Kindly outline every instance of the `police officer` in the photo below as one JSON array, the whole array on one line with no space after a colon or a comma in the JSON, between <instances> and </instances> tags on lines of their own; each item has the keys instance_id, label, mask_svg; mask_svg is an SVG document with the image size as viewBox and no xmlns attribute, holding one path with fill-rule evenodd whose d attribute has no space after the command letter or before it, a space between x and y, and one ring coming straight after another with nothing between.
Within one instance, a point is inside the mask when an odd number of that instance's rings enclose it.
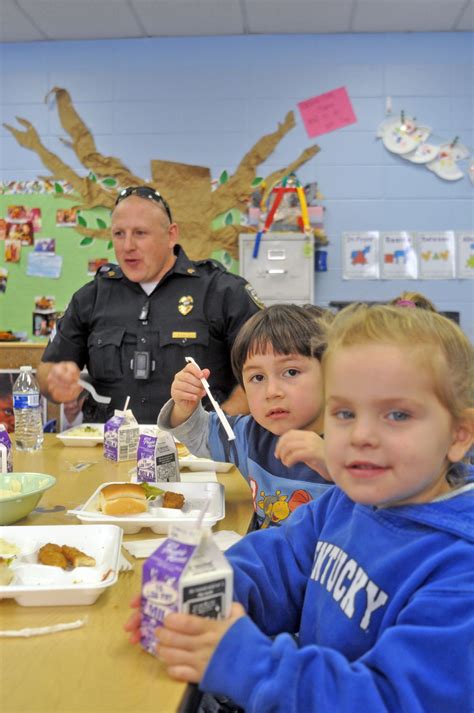
<instances>
[{"instance_id":1,"label":"police officer","mask_svg":"<svg viewBox=\"0 0 474 713\"><path fill-rule=\"evenodd\" d=\"M149 186L125 188L119 195L112 214L111 233L118 265L103 265L93 280L75 293L62 319L58 322L56 334L45 350L37 374L42 393L54 401L65 402L76 398L81 391L78 381L81 370L86 366L91 381L99 394L111 397L111 403L105 407L88 398L84 407L84 421L103 422L113 414L114 409L122 409L126 398L130 396L129 406L140 423L154 423L161 407L169 397L172 378L185 364L184 356L192 356L198 364L210 369L210 385L214 395L229 414L245 413L247 409L245 396L233 377L230 364L230 349L240 326L262 306L251 287L243 278L230 274L218 262L211 260L191 261L178 244L179 230L163 197Z\"/></svg>"}]
</instances>

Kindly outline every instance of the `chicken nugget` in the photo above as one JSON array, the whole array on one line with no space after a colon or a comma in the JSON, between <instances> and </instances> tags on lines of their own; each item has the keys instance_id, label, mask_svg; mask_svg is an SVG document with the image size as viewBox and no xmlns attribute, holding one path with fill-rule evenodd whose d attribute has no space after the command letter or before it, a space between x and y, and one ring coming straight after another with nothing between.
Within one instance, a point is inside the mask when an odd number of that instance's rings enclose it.
<instances>
[{"instance_id":1,"label":"chicken nugget","mask_svg":"<svg viewBox=\"0 0 474 713\"><path fill-rule=\"evenodd\" d=\"M66 570L68 566L68 562L65 556L62 552L60 545L49 543L40 548L38 555L38 561L43 564L50 566L56 566Z\"/></svg>"},{"instance_id":2,"label":"chicken nugget","mask_svg":"<svg viewBox=\"0 0 474 713\"><path fill-rule=\"evenodd\" d=\"M96 565L96 560L92 557L89 556L80 550L74 547L63 545L61 548L63 554L67 560L74 568L80 566L90 566L92 567Z\"/></svg>"},{"instance_id":3,"label":"chicken nugget","mask_svg":"<svg viewBox=\"0 0 474 713\"><path fill-rule=\"evenodd\" d=\"M183 507L185 499L182 494L166 491L163 496L163 500L162 507L167 508L180 509Z\"/></svg>"}]
</instances>

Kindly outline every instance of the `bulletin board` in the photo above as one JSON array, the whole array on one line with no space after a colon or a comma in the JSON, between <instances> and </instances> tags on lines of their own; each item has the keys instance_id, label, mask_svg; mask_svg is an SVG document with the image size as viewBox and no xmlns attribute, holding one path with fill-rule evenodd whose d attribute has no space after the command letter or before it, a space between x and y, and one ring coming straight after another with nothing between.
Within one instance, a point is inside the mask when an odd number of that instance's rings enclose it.
<instances>
[{"instance_id":1,"label":"bulletin board","mask_svg":"<svg viewBox=\"0 0 474 713\"><path fill-rule=\"evenodd\" d=\"M6 240L0 240L0 268L7 271L6 281L0 295L0 330L25 333L27 340L45 342L48 337L33 337L33 313L35 309L35 299L42 296L55 297L55 309L60 312L65 309L73 293L94 277L88 273L89 264L101 258L114 263L115 257L109 240L95 239L86 239L75 231L73 227L58 227L56 220L58 211L71 209L75 202L68 197L57 197L53 194L17 194L0 194L0 218L7 219L8 207L21 205L27 208L39 208L41 212L41 229L34 233L34 239L42 238L55 239L54 252L62 261L59 277L41 277L28 275L28 256L34 249L34 244L30 246L22 245L19 262L10 262L5 260L5 248ZM110 225L110 210L97 208L86 216L88 221L98 220Z\"/></svg>"},{"instance_id":2,"label":"bulletin board","mask_svg":"<svg viewBox=\"0 0 474 713\"><path fill-rule=\"evenodd\" d=\"M97 261L104 260L115 262L115 255L110 239L86 238L69 226L57 227L57 212L71 209L75 205L72 196L57 197L53 194L5 193L0 195L0 218L7 220L9 206L24 206L28 211L33 208L41 210L41 229L34 233L34 241L54 239L54 254L63 261L58 277L41 277L28 275L29 254L35 250L35 246L22 245L19 263L5 260L5 239L0 239L0 276L2 269L8 271L4 286L6 291L0 290L0 331L20 332L27 341L46 343L48 337L33 335L33 315L36 299L43 297L53 297L56 311L64 311L74 292L93 278ZM104 207L79 213L79 219L86 222L88 226L103 228L110 226L110 211ZM212 252L211 257L222 262L230 272L238 273L238 262L225 250L219 249ZM213 221L213 229L220 229L224 224L229 211ZM240 213L236 211L235 221L240 223Z\"/></svg>"}]
</instances>

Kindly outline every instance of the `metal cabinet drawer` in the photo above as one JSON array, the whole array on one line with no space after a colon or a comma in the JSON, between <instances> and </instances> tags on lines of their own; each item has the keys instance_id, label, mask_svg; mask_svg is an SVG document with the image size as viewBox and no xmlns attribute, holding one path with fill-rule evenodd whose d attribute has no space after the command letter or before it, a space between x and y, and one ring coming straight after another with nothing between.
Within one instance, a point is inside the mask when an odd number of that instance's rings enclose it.
<instances>
[{"instance_id":1,"label":"metal cabinet drawer","mask_svg":"<svg viewBox=\"0 0 474 713\"><path fill-rule=\"evenodd\" d=\"M266 235L261 240L258 258L252 258L255 239L255 235L240 235L240 274L251 283L262 300L301 302L313 302L314 274L314 258L305 254L306 239L296 234L279 234L277 238Z\"/></svg>"}]
</instances>

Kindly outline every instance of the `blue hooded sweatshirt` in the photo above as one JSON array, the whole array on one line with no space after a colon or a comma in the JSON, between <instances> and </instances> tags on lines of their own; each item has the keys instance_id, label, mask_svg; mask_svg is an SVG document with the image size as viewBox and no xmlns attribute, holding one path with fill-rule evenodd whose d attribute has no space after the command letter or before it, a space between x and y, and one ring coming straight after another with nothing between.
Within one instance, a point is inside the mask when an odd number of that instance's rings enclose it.
<instances>
[{"instance_id":1,"label":"blue hooded sweatshirt","mask_svg":"<svg viewBox=\"0 0 474 713\"><path fill-rule=\"evenodd\" d=\"M242 603L249 615L238 620L222 638L208 666L200 686L202 690L226 696L251 713L473 713L474 704L474 482L470 482L449 495L427 504L380 508L356 504L335 486L318 500L297 509L281 527L252 533L226 552L235 572L235 598Z\"/></svg>"}]
</instances>

